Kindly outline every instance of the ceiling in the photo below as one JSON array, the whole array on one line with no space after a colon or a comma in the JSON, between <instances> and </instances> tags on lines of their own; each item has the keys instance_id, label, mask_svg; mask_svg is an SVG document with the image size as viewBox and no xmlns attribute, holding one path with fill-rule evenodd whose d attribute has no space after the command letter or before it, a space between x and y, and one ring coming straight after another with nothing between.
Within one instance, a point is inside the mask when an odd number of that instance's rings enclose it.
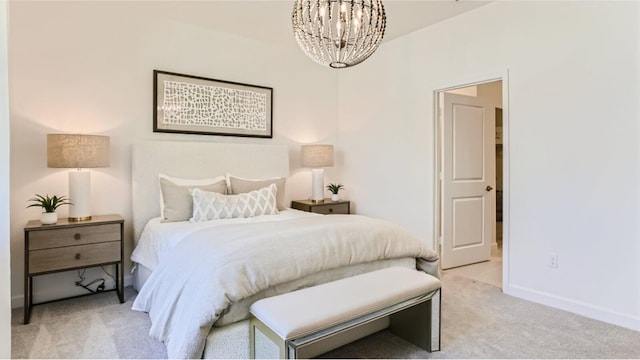
<instances>
[{"instance_id":1,"label":"ceiling","mask_svg":"<svg viewBox=\"0 0 640 360\"><path fill-rule=\"evenodd\" d=\"M147 15L160 16L171 20L214 29L225 32L233 33L246 37L284 46L297 46L292 34L291 23L291 13L294 1L290 0L266 1L236 1L154 1L152 10L148 5L144 10ZM420 0L405 1L397 0L384 0L384 5L387 18L387 25L383 41L388 41L409 33L484 5L491 1ZM141 2L146 5L150 2Z\"/></svg>"}]
</instances>

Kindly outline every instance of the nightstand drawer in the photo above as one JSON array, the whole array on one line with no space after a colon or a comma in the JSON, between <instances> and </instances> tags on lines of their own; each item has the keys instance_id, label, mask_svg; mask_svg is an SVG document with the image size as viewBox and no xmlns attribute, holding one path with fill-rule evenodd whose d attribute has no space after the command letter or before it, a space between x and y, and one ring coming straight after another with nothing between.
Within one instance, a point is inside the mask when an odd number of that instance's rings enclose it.
<instances>
[{"instance_id":1,"label":"nightstand drawer","mask_svg":"<svg viewBox=\"0 0 640 360\"><path fill-rule=\"evenodd\" d=\"M104 224L106 225L82 226L70 228L53 229L45 231L31 231L29 239L29 250L47 249L60 247L82 245L96 243L100 243L108 241L115 241L120 240L120 224Z\"/></svg>"},{"instance_id":2,"label":"nightstand drawer","mask_svg":"<svg viewBox=\"0 0 640 360\"><path fill-rule=\"evenodd\" d=\"M296 200L292 201L291 206L294 209L320 214L328 215L333 214L351 214L350 201L346 200L331 201L330 199L325 199L325 201L320 203L315 202L310 200Z\"/></svg>"},{"instance_id":3,"label":"nightstand drawer","mask_svg":"<svg viewBox=\"0 0 640 360\"><path fill-rule=\"evenodd\" d=\"M313 206L311 208L311 212L315 213L328 215L329 214L349 214L349 204L345 203L340 204L325 204Z\"/></svg>"},{"instance_id":4,"label":"nightstand drawer","mask_svg":"<svg viewBox=\"0 0 640 360\"><path fill-rule=\"evenodd\" d=\"M121 261L120 254L120 241L107 242L87 245L82 245L29 251L29 272L30 274L54 271L69 268L84 267L97 264L101 264Z\"/></svg>"}]
</instances>

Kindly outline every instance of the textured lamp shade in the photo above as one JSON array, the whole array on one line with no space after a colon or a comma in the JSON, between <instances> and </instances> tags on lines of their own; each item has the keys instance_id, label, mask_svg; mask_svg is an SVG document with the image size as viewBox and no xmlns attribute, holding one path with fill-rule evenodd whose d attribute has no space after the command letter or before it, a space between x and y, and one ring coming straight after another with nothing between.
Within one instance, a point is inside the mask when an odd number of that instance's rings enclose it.
<instances>
[{"instance_id":1,"label":"textured lamp shade","mask_svg":"<svg viewBox=\"0 0 640 360\"><path fill-rule=\"evenodd\" d=\"M314 202L320 203L324 201L323 191L324 189L324 169L321 167L330 167L334 165L334 156L333 145L303 145L301 149L302 151L302 166L312 168L312 195L311 200Z\"/></svg>"},{"instance_id":2,"label":"textured lamp shade","mask_svg":"<svg viewBox=\"0 0 640 360\"><path fill-rule=\"evenodd\" d=\"M89 168L108 167L110 164L109 148L110 144L109 136L66 134L47 134L47 159L48 167L53 168Z\"/></svg>"},{"instance_id":3,"label":"textured lamp shade","mask_svg":"<svg viewBox=\"0 0 640 360\"><path fill-rule=\"evenodd\" d=\"M315 168L320 167L332 167L334 164L334 156L333 145L303 145L301 149L302 151L302 166Z\"/></svg>"},{"instance_id":4,"label":"textured lamp shade","mask_svg":"<svg viewBox=\"0 0 640 360\"><path fill-rule=\"evenodd\" d=\"M90 220L90 172L82 171L81 168L109 167L110 163L109 149L110 141L108 136L67 134L47 134L47 162L49 168L77 168L77 171L69 171L69 198L72 204L69 210L69 221L77 221Z\"/></svg>"}]
</instances>

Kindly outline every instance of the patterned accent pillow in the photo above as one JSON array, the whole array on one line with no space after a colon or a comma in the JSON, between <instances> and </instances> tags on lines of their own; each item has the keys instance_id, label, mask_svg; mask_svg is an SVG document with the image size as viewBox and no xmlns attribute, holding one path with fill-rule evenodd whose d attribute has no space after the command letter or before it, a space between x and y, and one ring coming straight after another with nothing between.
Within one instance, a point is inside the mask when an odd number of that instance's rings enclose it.
<instances>
[{"instance_id":1,"label":"patterned accent pillow","mask_svg":"<svg viewBox=\"0 0 640 360\"><path fill-rule=\"evenodd\" d=\"M228 191L227 193L236 195L237 194L245 193L263 188L271 184L275 184L277 188L276 202L279 211L285 210L287 206L284 199L286 178L283 177L267 179L249 179L237 177L230 174L226 174Z\"/></svg>"},{"instance_id":2,"label":"patterned accent pillow","mask_svg":"<svg viewBox=\"0 0 640 360\"><path fill-rule=\"evenodd\" d=\"M191 193L193 200L193 217L188 221L193 222L201 222L219 219L242 218L254 217L260 215L267 215L278 214L276 200L277 188L274 183L264 188L236 195L225 195L214 192L210 192L197 188L192 190Z\"/></svg>"}]
</instances>

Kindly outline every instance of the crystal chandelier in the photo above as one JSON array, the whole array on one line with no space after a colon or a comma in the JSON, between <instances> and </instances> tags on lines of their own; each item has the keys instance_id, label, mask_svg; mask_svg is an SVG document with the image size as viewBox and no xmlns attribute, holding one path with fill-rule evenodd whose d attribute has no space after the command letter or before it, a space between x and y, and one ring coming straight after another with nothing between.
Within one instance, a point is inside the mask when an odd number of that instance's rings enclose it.
<instances>
[{"instance_id":1,"label":"crystal chandelier","mask_svg":"<svg viewBox=\"0 0 640 360\"><path fill-rule=\"evenodd\" d=\"M356 65L368 58L378 47L383 38L386 24L386 19L383 5L381 0L296 0L294 6L292 14L292 21L295 38L306 55L321 65L327 65L333 68L342 68Z\"/></svg>"}]
</instances>

